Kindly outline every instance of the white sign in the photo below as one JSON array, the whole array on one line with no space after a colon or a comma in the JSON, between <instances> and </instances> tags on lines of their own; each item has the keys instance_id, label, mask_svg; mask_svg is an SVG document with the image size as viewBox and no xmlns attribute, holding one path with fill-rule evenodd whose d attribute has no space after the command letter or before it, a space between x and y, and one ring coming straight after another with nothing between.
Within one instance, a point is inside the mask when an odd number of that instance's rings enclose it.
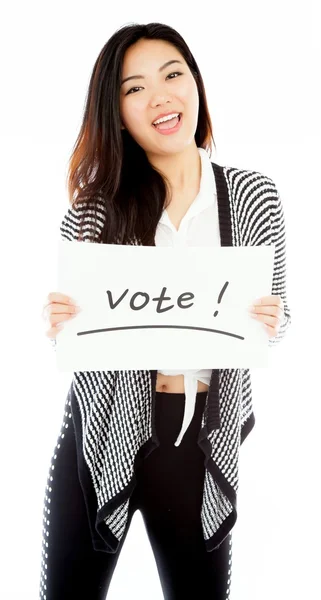
<instances>
[{"instance_id":1,"label":"white sign","mask_svg":"<svg viewBox=\"0 0 321 600\"><path fill-rule=\"evenodd\" d=\"M73 298L82 310L73 318L65 322L63 328L57 335L57 368L62 371L138 370L241 368L268 366L268 334L262 323L250 317L248 307L258 298L271 294L274 252L274 246L214 247L153 247L58 240L58 291Z\"/></svg>"}]
</instances>

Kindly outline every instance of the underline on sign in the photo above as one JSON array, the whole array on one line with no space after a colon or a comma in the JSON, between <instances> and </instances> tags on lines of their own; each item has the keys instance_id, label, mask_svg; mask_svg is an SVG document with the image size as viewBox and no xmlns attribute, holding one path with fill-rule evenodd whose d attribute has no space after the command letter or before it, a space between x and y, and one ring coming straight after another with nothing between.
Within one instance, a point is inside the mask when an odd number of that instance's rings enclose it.
<instances>
[{"instance_id":1,"label":"underline on sign","mask_svg":"<svg viewBox=\"0 0 321 600\"><path fill-rule=\"evenodd\" d=\"M114 331L136 329L148 329L159 328L182 329L202 331L210 332L228 336L243 340L245 339L243 336L220 330L208 328L188 326L168 325L143 325L139 326L132 326L116 327L99 329L86 331L82 331L77 333L78 336L87 335L104 332L110 331Z\"/></svg>"}]
</instances>

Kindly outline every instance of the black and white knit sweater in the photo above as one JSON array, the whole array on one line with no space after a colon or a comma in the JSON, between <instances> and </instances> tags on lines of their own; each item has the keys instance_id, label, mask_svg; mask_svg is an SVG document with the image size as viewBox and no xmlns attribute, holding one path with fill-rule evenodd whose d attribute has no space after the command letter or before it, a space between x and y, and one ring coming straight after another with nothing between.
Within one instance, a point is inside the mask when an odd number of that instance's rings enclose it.
<instances>
[{"instance_id":1,"label":"black and white knit sweater","mask_svg":"<svg viewBox=\"0 0 321 600\"><path fill-rule=\"evenodd\" d=\"M157 371L140 370L74 372L66 403L70 405L76 434L79 476L87 508L94 548L99 551L116 552L126 526L130 496L135 486L135 471L140 462L159 445L155 429L155 400ZM213 369L197 443L204 453L205 473L201 519L204 539L207 551L211 551L222 543L236 522L237 506L239 451L241 445L255 424L252 403L252 390L250 369ZM284 318L277 336L269 339L268 345L273 346L283 338L291 320L286 294L286 254L284 212L279 194L273 181L259 172L223 166L211 162L216 183L221 246L240 246L275 245L273 276L271 294L281 296L284 304ZM99 244L105 216L103 200L96 204L96 220L92 211L85 203L69 208L59 229L64 240L79 241L80 222L83 222L81 241L93 241Z\"/></svg>"}]
</instances>

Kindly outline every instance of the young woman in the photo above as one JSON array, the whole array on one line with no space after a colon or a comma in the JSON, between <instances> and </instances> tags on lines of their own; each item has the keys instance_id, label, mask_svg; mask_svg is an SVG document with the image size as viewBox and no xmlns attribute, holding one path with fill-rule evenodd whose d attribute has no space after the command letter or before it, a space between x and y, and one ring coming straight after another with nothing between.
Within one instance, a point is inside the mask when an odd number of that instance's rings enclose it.
<instances>
[{"instance_id":1,"label":"young woman","mask_svg":"<svg viewBox=\"0 0 321 600\"><path fill-rule=\"evenodd\" d=\"M169 371L112 371L75 373L66 401L64 418L51 464L45 496L40 598L47 600L104 600L135 510L141 510L166 600L199 599L228 600L230 593L232 554L231 530L236 521L239 447L254 425L249 369L214 369L209 370ZM291 320L286 294L284 214L280 198L272 179L258 172L222 166L210 161L212 131L202 76L190 50L178 32L162 23L124 26L109 39L96 60L90 82L82 126L69 165L69 192L71 203L61 225L62 239L103 243L158 245L276 245L271 295L258 300L252 312L265 328L269 345L280 342ZM61 291L48 294L46 310L50 326L45 333L54 341L63 323L77 314L74 300Z\"/></svg>"}]
</instances>

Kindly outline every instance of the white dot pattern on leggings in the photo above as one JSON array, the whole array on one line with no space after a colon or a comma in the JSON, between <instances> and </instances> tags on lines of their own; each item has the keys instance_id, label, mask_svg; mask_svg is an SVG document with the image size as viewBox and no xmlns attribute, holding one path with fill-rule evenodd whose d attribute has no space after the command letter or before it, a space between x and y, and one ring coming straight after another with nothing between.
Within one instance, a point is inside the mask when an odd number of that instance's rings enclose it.
<instances>
[{"instance_id":1,"label":"white dot pattern on leggings","mask_svg":"<svg viewBox=\"0 0 321 600\"><path fill-rule=\"evenodd\" d=\"M48 566L47 561L48 555L49 541L50 507L51 499L50 496L52 490L54 478L53 479L55 465L53 464L57 457L57 454L61 446L60 442L64 437L64 430L68 428L69 425L66 419L72 419L70 400L68 394L65 408L64 417L53 456L52 456L46 488L43 515L42 540L42 553L39 598L41 600L47 600L47 574Z\"/></svg>"},{"instance_id":2,"label":"white dot pattern on leggings","mask_svg":"<svg viewBox=\"0 0 321 600\"><path fill-rule=\"evenodd\" d=\"M227 585L226 596L225 600L229 600L230 596L231 579L232 569L232 535L230 532L229 537L229 558L228 562L229 566L228 573L229 576L227 581Z\"/></svg>"}]
</instances>

